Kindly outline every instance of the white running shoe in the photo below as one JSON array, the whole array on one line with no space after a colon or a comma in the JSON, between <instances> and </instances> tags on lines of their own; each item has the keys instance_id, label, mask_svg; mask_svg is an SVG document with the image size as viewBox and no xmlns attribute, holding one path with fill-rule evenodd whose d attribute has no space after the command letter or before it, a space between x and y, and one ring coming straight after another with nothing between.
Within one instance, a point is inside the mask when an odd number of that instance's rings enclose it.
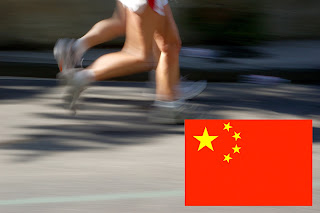
<instances>
[{"instance_id":1,"label":"white running shoe","mask_svg":"<svg viewBox=\"0 0 320 213\"><path fill-rule=\"evenodd\" d=\"M149 112L148 118L151 123L164 124L184 124L184 120L187 119L191 119L195 118L195 117L192 112L194 112L196 107L194 105L187 103L183 100L179 100L177 101L170 102L164 101L155 101L152 107Z\"/></svg>"},{"instance_id":2,"label":"white running shoe","mask_svg":"<svg viewBox=\"0 0 320 213\"><path fill-rule=\"evenodd\" d=\"M73 69L69 69L62 71L64 72L59 72L57 75L57 79L59 80L59 84L62 86L69 85L71 84L72 77L73 78L75 73L84 69L79 68L71 68Z\"/></svg>"},{"instance_id":3,"label":"white running shoe","mask_svg":"<svg viewBox=\"0 0 320 213\"><path fill-rule=\"evenodd\" d=\"M57 41L53 50L54 56L58 64L60 72L61 71L68 70L74 68L78 65L79 65L81 61L81 57L79 57L74 46L74 44L76 41L76 39L62 38Z\"/></svg>"},{"instance_id":4,"label":"white running shoe","mask_svg":"<svg viewBox=\"0 0 320 213\"><path fill-rule=\"evenodd\" d=\"M76 39L72 39L64 38L63 39L59 39L56 43L53 51L55 59L56 59L60 72L57 76L57 77L60 81L61 84L68 84L68 79L72 78L75 73L74 71L73 73L75 67L79 66L81 63L81 55L76 53L76 49L74 46Z\"/></svg>"},{"instance_id":5,"label":"white running shoe","mask_svg":"<svg viewBox=\"0 0 320 213\"><path fill-rule=\"evenodd\" d=\"M178 88L180 96L179 99L181 99L186 100L195 98L197 96L202 93L207 86L207 81L203 80L199 81L181 81Z\"/></svg>"},{"instance_id":6,"label":"white running shoe","mask_svg":"<svg viewBox=\"0 0 320 213\"><path fill-rule=\"evenodd\" d=\"M68 89L66 90L66 94L64 98L66 106L66 108L67 108L73 112L74 115L76 112L76 103L78 100L82 92L87 88L91 81L89 79L83 78L83 76L78 75L81 73L77 73L77 74L68 79L67 84ZM68 70L68 72L72 72L75 73L80 69L75 69L71 70Z\"/></svg>"},{"instance_id":7,"label":"white running shoe","mask_svg":"<svg viewBox=\"0 0 320 213\"><path fill-rule=\"evenodd\" d=\"M207 86L207 82L206 80L194 81L180 80L180 83L177 89L179 96L178 98L184 100L189 100L194 98L201 94L205 89ZM144 92L143 95L143 96L155 98L155 91L149 91L148 93ZM153 83L148 83L149 87L154 88L155 88L155 84Z\"/></svg>"}]
</instances>

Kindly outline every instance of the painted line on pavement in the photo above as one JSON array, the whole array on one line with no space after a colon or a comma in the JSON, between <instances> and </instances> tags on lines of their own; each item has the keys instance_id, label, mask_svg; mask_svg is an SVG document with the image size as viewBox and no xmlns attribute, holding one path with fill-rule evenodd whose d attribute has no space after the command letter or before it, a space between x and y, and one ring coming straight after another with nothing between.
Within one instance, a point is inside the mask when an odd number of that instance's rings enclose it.
<instances>
[{"instance_id":1,"label":"painted line on pavement","mask_svg":"<svg viewBox=\"0 0 320 213\"><path fill-rule=\"evenodd\" d=\"M0 200L0 206L13 205L24 205L37 204L60 203L83 202L107 201L114 200L131 199L152 198L167 197L184 196L184 190L172 190L170 191L153 191L149 192L131 193L100 194L96 195L73 196L68 196L46 197L42 197L28 198L20 199L4 200Z\"/></svg>"}]
</instances>

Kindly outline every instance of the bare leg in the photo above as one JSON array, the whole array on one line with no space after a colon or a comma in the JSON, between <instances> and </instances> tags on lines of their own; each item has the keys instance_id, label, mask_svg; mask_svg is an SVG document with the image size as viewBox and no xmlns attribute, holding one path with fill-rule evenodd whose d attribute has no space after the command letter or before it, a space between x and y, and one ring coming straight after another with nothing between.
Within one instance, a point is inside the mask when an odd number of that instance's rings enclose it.
<instances>
[{"instance_id":1,"label":"bare leg","mask_svg":"<svg viewBox=\"0 0 320 213\"><path fill-rule=\"evenodd\" d=\"M100 21L91 28L84 36L77 40L71 39L59 39L56 44L54 48L54 55L57 61L59 68L62 72L75 67L80 64L83 56L86 51L94 46L108 41L125 34L126 23L125 10L124 6L117 0L117 6L112 17L108 19ZM65 74L60 74L60 78L64 78Z\"/></svg>"},{"instance_id":2,"label":"bare leg","mask_svg":"<svg viewBox=\"0 0 320 213\"><path fill-rule=\"evenodd\" d=\"M154 65L157 65L160 60L160 62L156 73L157 93L157 99L170 100L175 99L175 91L173 88L178 84L180 75L179 70L179 57L180 41L179 34L172 15L169 5L166 5L164 21L159 24L155 37L156 41L153 45ZM101 80L131 74L136 72L135 70L145 71L150 70L152 63L149 52L143 51L139 53L133 51L130 49L140 49L133 45L129 44L119 53L109 54L108 56L104 56L97 60L90 68L97 67L104 67L107 61L115 59L116 63L108 64L109 69L113 71L105 72L97 68L96 76L96 80ZM103 20L99 22L86 34L81 39L83 43L89 48L117 37L125 34L126 24L126 10L120 2L117 2L117 7L113 15L110 19Z\"/></svg>"},{"instance_id":3,"label":"bare leg","mask_svg":"<svg viewBox=\"0 0 320 213\"><path fill-rule=\"evenodd\" d=\"M125 34L126 24L126 18L125 9L123 5L119 2L117 0L117 6L111 18L103 20L95 24L84 36L80 38L88 48L92 48L92 47L97 45L111 40L117 37L122 36Z\"/></svg>"},{"instance_id":4,"label":"bare leg","mask_svg":"<svg viewBox=\"0 0 320 213\"><path fill-rule=\"evenodd\" d=\"M95 74L95 80L102 80L120 76L127 75L141 71L146 71L151 69L153 64L152 53L153 35L155 31L156 27L161 20L161 16L153 11L148 5L145 10L142 14L137 14L130 11L131 10L126 9L126 15L127 19L126 26L126 39L125 44L121 52L114 53L105 55L97 59L88 69L93 70Z\"/></svg>"},{"instance_id":5,"label":"bare leg","mask_svg":"<svg viewBox=\"0 0 320 213\"><path fill-rule=\"evenodd\" d=\"M156 72L156 87L157 99L168 100L174 100L176 97L176 92L174 89L178 85L180 76L179 61L179 53L181 46L181 42L177 27L173 18L171 10L168 4L164 7L165 13L164 20L156 31L154 37L160 51L160 56L159 61Z\"/></svg>"}]
</instances>

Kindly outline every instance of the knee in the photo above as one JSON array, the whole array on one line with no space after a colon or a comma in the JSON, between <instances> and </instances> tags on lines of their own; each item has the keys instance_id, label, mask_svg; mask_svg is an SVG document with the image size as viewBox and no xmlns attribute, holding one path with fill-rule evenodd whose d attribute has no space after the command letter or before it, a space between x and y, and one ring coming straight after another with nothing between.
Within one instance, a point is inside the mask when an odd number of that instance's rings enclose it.
<instances>
[{"instance_id":1,"label":"knee","mask_svg":"<svg viewBox=\"0 0 320 213\"><path fill-rule=\"evenodd\" d=\"M145 54L141 54L136 58L138 62L142 66L143 70L148 71L153 69L154 67L154 59L152 54L150 53L143 53Z\"/></svg>"},{"instance_id":2,"label":"knee","mask_svg":"<svg viewBox=\"0 0 320 213\"><path fill-rule=\"evenodd\" d=\"M125 21L122 20L117 17L113 17L111 18L113 25L113 32L117 34L117 36L121 36L125 35L126 25Z\"/></svg>"},{"instance_id":3,"label":"knee","mask_svg":"<svg viewBox=\"0 0 320 213\"><path fill-rule=\"evenodd\" d=\"M126 45L122 50L122 52L128 55L133 59L135 64L139 66L141 69L141 71L149 71L153 69L154 67L154 61L153 53L149 51L141 49L136 49L128 48Z\"/></svg>"},{"instance_id":4,"label":"knee","mask_svg":"<svg viewBox=\"0 0 320 213\"><path fill-rule=\"evenodd\" d=\"M135 65L137 65L140 67L141 71L149 71L153 69L154 65L154 60L153 55L149 53L139 52L140 51L134 52L128 51L127 49L123 49L122 51L130 56L134 61Z\"/></svg>"},{"instance_id":5,"label":"knee","mask_svg":"<svg viewBox=\"0 0 320 213\"><path fill-rule=\"evenodd\" d=\"M175 39L174 41L168 42L164 42L162 46L160 48L161 52L166 53L172 55L172 54L174 55L179 54L179 53L181 49L181 40L179 39Z\"/></svg>"}]
</instances>

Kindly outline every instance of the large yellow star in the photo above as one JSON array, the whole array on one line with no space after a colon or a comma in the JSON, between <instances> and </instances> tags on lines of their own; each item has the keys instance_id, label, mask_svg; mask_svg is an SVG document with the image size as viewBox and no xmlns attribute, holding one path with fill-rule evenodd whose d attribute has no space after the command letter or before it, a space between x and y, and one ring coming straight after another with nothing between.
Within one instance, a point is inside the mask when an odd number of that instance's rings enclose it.
<instances>
[{"instance_id":1,"label":"large yellow star","mask_svg":"<svg viewBox=\"0 0 320 213\"><path fill-rule=\"evenodd\" d=\"M200 141L200 142L199 146L198 151L202 149L202 148L206 146L213 151L213 148L211 142L219 136L209 136L206 126L205 128L202 136L194 136L194 138L195 138Z\"/></svg>"},{"instance_id":2,"label":"large yellow star","mask_svg":"<svg viewBox=\"0 0 320 213\"><path fill-rule=\"evenodd\" d=\"M230 152L228 155L224 155L224 157L225 157L223 161L227 161L229 164L230 159L232 159L230 156Z\"/></svg>"},{"instance_id":3,"label":"large yellow star","mask_svg":"<svg viewBox=\"0 0 320 213\"><path fill-rule=\"evenodd\" d=\"M241 139L240 134L241 133L238 133L234 132L234 136L231 137L234 137L237 142L237 139Z\"/></svg>"},{"instance_id":4,"label":"large yellow star","mask_svg":"<svg viewBox=\"0 0 320 213\"><path fill-rule=\"evenodd\" d=\"M236 146L232 148L234 151L235 154L236 152L240 154L239 149L240 151L241 147L238 147L236 143Z\"/></svg>"},{"instance_id":5,"label":"large yellow star","mask_svg":"<svg viewBox=\"0 0 320 213\"><path fill-rule=\"evenodd\" d=\"M229 129L233 127L231 126L230 125L230 121L228 124L224 124L224 126L225 126L223 130L227 129L228 133L229 131Z\"/></svg>"}]
</instances>

